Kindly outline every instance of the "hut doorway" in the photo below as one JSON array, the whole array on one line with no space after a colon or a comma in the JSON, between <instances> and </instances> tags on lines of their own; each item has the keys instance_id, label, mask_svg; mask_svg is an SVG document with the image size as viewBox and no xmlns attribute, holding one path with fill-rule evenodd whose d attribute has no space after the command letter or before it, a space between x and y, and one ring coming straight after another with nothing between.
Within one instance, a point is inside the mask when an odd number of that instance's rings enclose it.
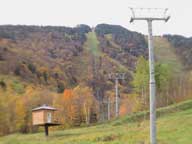
<instances>
[{"instance_id":1,"label":"hut doorway","mask_svg":"<svg viewBox=\"0 0 192 144\"><path fill-rule=\"evenodd\" d=\"M47 115L47 123L51 123L52 117L51 112L48 112Z\"/></svg>"}]
</instances>

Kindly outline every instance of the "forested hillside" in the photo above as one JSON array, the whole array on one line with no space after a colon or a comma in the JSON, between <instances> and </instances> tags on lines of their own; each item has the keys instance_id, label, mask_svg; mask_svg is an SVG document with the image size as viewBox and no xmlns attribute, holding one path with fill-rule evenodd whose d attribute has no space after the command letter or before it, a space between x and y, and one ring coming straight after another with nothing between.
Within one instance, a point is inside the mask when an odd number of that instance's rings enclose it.
<instances>
[{"instance_id":1,"label":"forested hillside","mask_svg":"<svg viewBox=\"0 0 192 144\"><path fill-rule=\"evenodd\" d=\"M63 92L64 85L77 85L78 78L74 75L78 75L78 69L72 66L75 60L74 58L80 57L83 50L83 45L86 40L86 35L84 35L90 31L90 29L87 25L81 25L75 28L59 27L48 27L26 26L0 26L0 64L1 68L0 70L1 74L13 74L20 77L24 80L31 82L36 83L47 85L54 85L58 92Z\"/></svg>"},{"instance_id":2,"label":"forested hillside","mask_svg":"<svg viewBox=\"0 0 192 144\"><path fill-rule=\"evenodd\" d=\"M125 80L119 80L119 86L120 110L120 115L136 112L144 109L148 109L149 96L148 83L149 79L148 70L148 60L147 62L148 53L146 37L139 33L131 31L117 25L100 24L92 29L86 25L79 25L73 28L67 27L41 26L16 26L8 25L0 26L0 122L0 135L3 135L19 131L25 133L38 131L37 127L32 127L31 118L31 109L40 105L45 104L56 106L59 110L57 116L63 125L59 127L60 129L98 122L102 122L108 119L108 106L110 103L110 117L114 119L115 111L115 83L114 79L110 79L109 74L121 73L125 73ZM158 98L157 105L159 107L185 100L191 98L191 85L192 83L190 70L191 66L190 59L191 59L190 50L192 46L191 40L180 36L165 36L163 37L155 37L155 47L157 94Z\"/></svg>"},{"instance_id":3,"label":"forested hillside","mask_svg":"<svg viewBox=\"0 0 192 144\"><path fill-rule=\"evenodd\" d=\"M185 66L185 68L191 69L192 67L192 58L191 60L192 56L192 37L187 38L187 37L182 36L178 35L164 35L165 38L175 47L176 51L176 52L180 57L182 61Z\"/></svg>"},{"instance_id":4,"label":"forested hillside","mask_svg":"<svg viewBox=\"0 0 192 144\"><path fill-rule=\"evenodd\" d=\"M147 57L148 52L147 49L147 43L146 43L144 35L143 35L139 33L130 31L122 27L122 26L115 25L99 24L95 29L96 32L100 41L100 45L103 52L110 56L112 58L120 62L121 64L126 66L130 68L130 69L134 69L137 57L142 56Z\"/></svg>"}]
</instances>

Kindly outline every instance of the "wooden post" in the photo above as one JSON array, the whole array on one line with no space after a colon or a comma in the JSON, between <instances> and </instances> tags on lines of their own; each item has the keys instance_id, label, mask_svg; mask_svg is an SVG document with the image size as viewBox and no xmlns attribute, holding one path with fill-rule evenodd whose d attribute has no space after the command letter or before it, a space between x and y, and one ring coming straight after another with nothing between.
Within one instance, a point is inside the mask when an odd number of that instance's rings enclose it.
<instances>
[{"instance_id":1,"label":"wooden post","mask_svg":"<svg viewBox=\"0 0 192 144\"><path fill-rule=\"evenodd\" d=\"M49 131L48 129L48 125L45 124L45 136L48 136L49 134L48 130Z\"/></svg>"}]
</instances>

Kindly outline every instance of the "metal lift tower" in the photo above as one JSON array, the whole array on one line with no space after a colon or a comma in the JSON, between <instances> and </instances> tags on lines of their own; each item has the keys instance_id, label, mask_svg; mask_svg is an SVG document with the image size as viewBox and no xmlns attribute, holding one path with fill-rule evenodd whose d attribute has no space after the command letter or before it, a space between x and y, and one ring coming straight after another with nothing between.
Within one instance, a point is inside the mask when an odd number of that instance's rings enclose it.
<instances>
[{"instance_id":1,"label":"metal lift tower","mask_svg":"<svg viewBox=\"0 0 192 144\"><path fill-rule=\"evenodd\" d=\"M149 58L149 63L150 81L150 87L149 85L150 91L150 142L151 144L155 144L157 143L156 140L156 95L155 97L156 91L155 77L154 60L154 48L153 44L152 27L152 22L155 21L163 21L167 22L170 18L167 14L168 9L150 8L130 8L131 12L132 12L132 16L130 20L130 23L134 22L136 20L142 20L147 21L148 25L148 40ZM158 15L154 16L153 14L158 12ZM136 15L137 13L135 12L138 12L138 16Z\"/></svg>"},{"instance_id":2,"label":"metal lift tower","mask_svg":"<svg viewBox=\"0 0 192 144\"><path fill-rule=\"evenodd\" d=\"M119 92L118 88L119 80L124 80L125 78L125 73L113 73L109 74L109 79L114 79L115 81L115 117L118 117L119 115Z\"/></svg>"}]
</instances>

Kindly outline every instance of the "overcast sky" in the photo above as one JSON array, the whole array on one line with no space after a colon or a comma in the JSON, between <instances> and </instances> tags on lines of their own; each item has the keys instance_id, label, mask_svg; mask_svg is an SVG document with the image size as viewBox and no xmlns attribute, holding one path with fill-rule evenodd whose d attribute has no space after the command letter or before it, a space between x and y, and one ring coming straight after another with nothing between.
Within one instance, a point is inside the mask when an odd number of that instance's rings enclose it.
<instances>
[{"instance_id":1,"label":"overcast sky","mask_svg":"<svg viewBox=\"0 0 192 144\"><path fill-rule=\"evenodd\" d=\"M129 7L153 7L170 8L171 19L168 23L160 22L154 22L153 26L154 30L154 34L159 35L167 33L184 35L187 36L192 36L192 0L0 0L1 7L0 8L0 24L11 24L40 25L48 25L71 26L75 26L78 24L87 24L91 26L94 26L100 23L105 23L121 25L131 30L137 31L146 34L147 32L146 22L136 22L133 24L129 24L130 12Z\"/></svg>"}]
</instances>

